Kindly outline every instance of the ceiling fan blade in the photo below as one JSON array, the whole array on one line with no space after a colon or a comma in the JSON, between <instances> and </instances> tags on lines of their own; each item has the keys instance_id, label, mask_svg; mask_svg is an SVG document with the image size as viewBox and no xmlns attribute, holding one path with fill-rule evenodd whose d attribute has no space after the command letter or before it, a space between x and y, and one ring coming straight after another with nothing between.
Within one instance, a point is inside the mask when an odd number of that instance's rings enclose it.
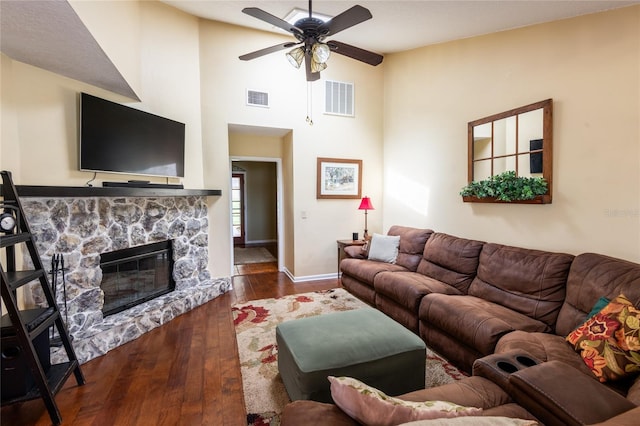
<instances>
[{"instance_id":1,"label":"ceiling fan blade","mask_svg":"<svg viewBox=\"0 0 640 426\"><path fill-rule=\"evenodd\" d=\"M240 56L239 59L246 61L254 59L265 55L292 47L298 43L292 42L287 42L259 50Z\"/></svg>"},{"instance_id":2,"label":"ceiling fan blade","mask_svg":"<svg viewBox=\"0 0 640 426\"><path fill-rule=\"evenodd\" d=\"M243 8L242 12L256 18L294 34L302 35L303 31L286 21L273 15L258 8L253 7Z\"/></svg>"},{"instance_id":3,"label":"ceiling fan blade","mask_svg":"<svg viewBox=\"0 0 640 426\"><path fill-rule=\"evenodd\" d=\"M320 73L318 72L312 72L311 68L311 64L312 58L310 54L305 54L305 58L306 78L308 82L316 81L316 80L320 79Z\"/></svg>"},{"instance_id":4,"label":"ceiling fan blade","mask_svg":"<svg viewBox=\"0 0 640 426\"><path fill-rule=\"evenodd\" d=\"M326 36L332 35L372 18L372 15L369 10L359 5L356 5L351 8L334 17L320 26L320 33Z\"/></svg>"},{"instance_id":5,"label":"ceiling fan blade","mask_svg":"<svg viewBox=\"0 0 640 426\"><path fill-rule=\"evenodd\" d=\"M379 65L383 60L383 56L373 52L369 51L350 45L337 41L332 40L327 42L332 52L346 56L374 66Z\"/></svg>"}]
</instances>

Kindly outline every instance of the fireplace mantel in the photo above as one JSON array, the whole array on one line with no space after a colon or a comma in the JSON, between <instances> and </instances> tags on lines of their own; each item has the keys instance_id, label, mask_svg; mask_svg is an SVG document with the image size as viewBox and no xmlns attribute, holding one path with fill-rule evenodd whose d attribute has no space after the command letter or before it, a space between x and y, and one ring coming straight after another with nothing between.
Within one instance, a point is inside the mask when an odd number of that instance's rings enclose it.
<instances>
[{"instance_id":1,"label":"fireplace mantel","mask_svg":"<svg viewBox=\"0 0 640 426\"><path fill-rule=\"evenodd\" d=\"M87 187L59 186L16 185L17 194L21 197L170 197L193 196L221 196L223 191L212 189L178 189L157 187L151 188L121 187ZM0 187L0 196L1 194L1 185Z\"/></svg>"}]
</instances>

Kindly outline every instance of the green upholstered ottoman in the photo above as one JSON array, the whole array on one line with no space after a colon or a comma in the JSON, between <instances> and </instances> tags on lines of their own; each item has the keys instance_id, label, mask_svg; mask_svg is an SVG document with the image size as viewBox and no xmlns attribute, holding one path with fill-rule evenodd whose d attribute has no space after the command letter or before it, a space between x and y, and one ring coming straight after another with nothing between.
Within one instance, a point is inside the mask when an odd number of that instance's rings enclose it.
<instances>
[{"instance_id":1,"label":"green upholstered ottoman","mask_svg":"<svg viewBox=\"0 0 640 426\"><path fill-rule=\"evenodd\" d=\"M276 337L278 348L278 369L291 400L308 399L323 402L331 402L329 375L354 377L391 395L397 395L424 388L425 378L426 346L422 340L404 327L376 309L365 308L355 310L333 313L284 322L276 327Z\"/></svg>"}]
</instances>

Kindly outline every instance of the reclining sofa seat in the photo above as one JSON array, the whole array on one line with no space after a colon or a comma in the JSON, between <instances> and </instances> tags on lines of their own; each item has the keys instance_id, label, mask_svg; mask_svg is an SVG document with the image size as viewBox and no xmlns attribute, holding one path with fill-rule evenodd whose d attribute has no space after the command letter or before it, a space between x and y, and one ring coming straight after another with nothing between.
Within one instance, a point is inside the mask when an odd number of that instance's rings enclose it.
<instances>
[{"instance_id":1,"label":"reclining sofa seat","mask_svg":"<svg viewBox=\"0 0 640 426\"><path fill-rule=\"evenodd\" d=\"M420 335L430 348L442 355L459 368L471 374L474 360L493 353L496 345L501 337L516 330L531 332L550 333L554 331L557 317L565 298L565 284L574 255L555 253L490 243L482 245L476 276L469 287L467 294L454 295L439 293L431 293L424 296L419 309Z\"/></svg>"},{"instance_id":2,"label":"reclining sofa seat","mask_svg":"<svg viewBox=\"0 0 640 426\"><path fill-rule=\"evenodd\" d=\"M374 307L376 306L376 296L374 288L374 277L382 271L392 271L396 272L407 271L415 271L421 259L425 244L433 233L431 229L420 229L395 225L388 230L387 235L392 236L400 236L398 255L395 264L365 259L363 254L350 258L343 259L340 264L342 286L355 296Z\"/></svg>"},{"instance_id":3,"label":"reclining sofa seat","mask_svg":"<svg viewBox=\"0 0 640 426\"><path fill-rule=\"evenodd\" d=\"M480 241L470 240L436 232L426 242L422 256L415 272L411 271L393 272L382 272L376 275L374 279L375 298L376 307L417 334L419 333L418 312L422 298L428 293L438 293L454 295L466 294L469 287L475 276L478 265L480 252L484 243Z\"/></svg>"},{"instance_id":4,"label":"reclining sofa seat","mask_svg":"<svg viewBox=\"0 0 640 426\"><path fill-rule=\"evenodd\" d=\"M576 256L571 266L566 285L566 296L559 312L554 333L515 331L506 335L499 340L495 348L495 353L505 353L516 349L525 351L543 362L557 360L571 366L596 380L595 377L572 346L565 341L566 336L585 321L589 313L600 297L605 297L611 300L623 293L636 307L640 308L640 265L638 264L600 254L585 253ZM632 379L604 383L625 396L636 405L640 406L640 375Z\"/></svg>"}]
</instances>

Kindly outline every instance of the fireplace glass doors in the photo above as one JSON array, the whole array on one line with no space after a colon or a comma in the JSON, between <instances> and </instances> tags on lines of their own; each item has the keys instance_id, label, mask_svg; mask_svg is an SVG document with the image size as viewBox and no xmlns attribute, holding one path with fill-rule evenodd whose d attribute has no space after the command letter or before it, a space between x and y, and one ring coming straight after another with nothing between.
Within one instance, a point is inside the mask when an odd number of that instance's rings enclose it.
<instances>
[{"instance_id":1,"label":"fireplace glass doors","mask_svg":"<svg viewBox=\"0 0 640 426\"><path fill-rule=\"evenodd\" d=\"M104 295L103 315L106 317L175 290L175 282L172 275L173 265L172 245L170 240L156 243L119 250L105 253L100 256L100 264L103 275L101 285Z\"/></svg>"}]
</instances>

